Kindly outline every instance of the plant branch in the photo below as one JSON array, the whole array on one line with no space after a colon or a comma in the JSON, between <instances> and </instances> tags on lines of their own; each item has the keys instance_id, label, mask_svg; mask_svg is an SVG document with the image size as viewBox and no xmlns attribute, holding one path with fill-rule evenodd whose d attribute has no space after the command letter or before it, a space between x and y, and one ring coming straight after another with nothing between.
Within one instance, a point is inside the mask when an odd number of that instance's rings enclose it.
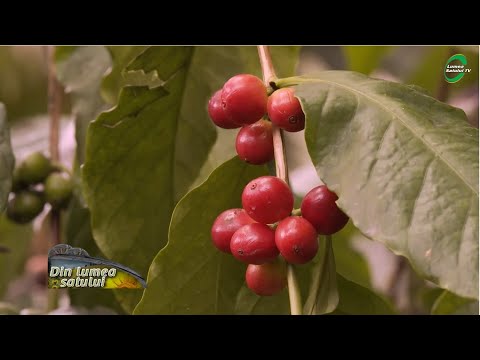
<instances>
[{"instance_id":1,"label":"plant branch","mask_svg":"<svg viewBox=\"0 0 480 360\"><path fill-rule=\"evenodd\" d=\"M50 135L49 140L50 156L53 163L60 163L59 141L60 123L62 97L62 90L60 85L57 80L54 53L54 48L48 45L45 49L47 56L48 82L48 111L50 119ZM52 209L50 220L50 224L52 237L51 241L53 246L54 245L61 243L60 216L60 212ZM49 293L48 306L49 311L53 310L58 307L58 290L50 289Z\"/></svg>"},{"instance_id":2,"label":"plant branch","mask_svg":"<svg viewBox=\"0 0 480 360\"><path fill-rule=\"evenodd\" d=\"M54 56L54 48L49 46L46 50L47 51L48 71L48 111L50 118L50 154L52 162L56 163L60 162L59 147L59 135L62 93L60 86L57 80Z\"/></svg>"},{"instance_id":3,"label":"plant branch","mask_svg":"<svg viewBox=\"0 0 480 360\"><path fill-rule=\"evenodd\" d=\"M294 267L292 264L287 264L287 278L289 295L291 315L302 315L302 302L301 295L297 279L296 278Z\"/></svg>"},{"instance_id":4,"label":"plant branch","mask_svg":"<svg viewBox=\"0 0 480 360\"><path fill-rule=\"evenodd\" d=\"M284 147L283 144L282 131L272 123L274 150L274 155L276 167L276 175L288 184L288 170ZM293 265L289 264L287 266L287 276L291 314L294 315L302 315L302 306L301 295L294 271ZM271 86L272 82L276 79L276 74L273 65L269 50L267 46L257 46L263 75L263 80L267 88Z\"/></svg>"},{"instance_id":5,"label":"plant branch","mask_svg":"<svg viewBox=\"0 0 480 360\"><path fill-rule=\"evenodd\" d=\"M59 142L60 120L61 111L62 93L60 85L57 80L54 53L54 48L50 46L46 47L47 56L48 78L48 111L50 119L50 131L49 144L52 163L60 163ZM60 224L60 215L58 211L52 210L51 215L51 228L53 245L61 243Z\"/></svg>"}]
</instances>

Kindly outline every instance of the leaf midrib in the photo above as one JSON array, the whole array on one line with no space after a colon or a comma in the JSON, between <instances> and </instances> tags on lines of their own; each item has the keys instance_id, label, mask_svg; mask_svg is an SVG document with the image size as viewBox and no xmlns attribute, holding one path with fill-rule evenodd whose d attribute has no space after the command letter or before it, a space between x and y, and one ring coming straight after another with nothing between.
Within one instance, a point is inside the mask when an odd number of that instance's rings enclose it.
<instances>
[{"instance_id":1,"label":"leaf midrib","mask_svg":"<svg viewBox=\"0 0 480 360\"><path fill-rule=\"evenodd\" d=\"M452 172L454 172L473 193L478 196L478 191L472 187L468 181L464 177L464 176L455 169L452 164L433 148L430 143L425 141L423 137L417 135L412 127L408 125L402 117L398 113L391 110L387 107L380 101L374 97L370 96L366 93L357 90L349 86L336 82L327 80L319 79L309 79L305 82L321 82L326 83L343 88L355 94L358 100L360 94L368 100L377 104L387 112L391 114L401 122L405 128L411 132L415 138L419 139L425 146L428 150L432 152L435 156L442 160Z\"/></svg>"}]
</instances>

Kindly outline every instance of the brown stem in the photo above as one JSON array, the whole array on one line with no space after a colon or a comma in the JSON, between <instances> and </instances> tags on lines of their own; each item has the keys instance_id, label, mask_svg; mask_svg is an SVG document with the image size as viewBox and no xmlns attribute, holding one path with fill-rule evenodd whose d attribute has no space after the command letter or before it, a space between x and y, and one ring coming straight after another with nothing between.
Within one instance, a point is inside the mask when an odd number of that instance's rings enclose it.
<instances>
[{"instance_id":1,"label":"brown stem","mask_svg":"<svg viewBox=\"0 0 480 360\"><path fill-rule=\"evenodd\" d=\"M276 168L276 175L283 180L288 183L288 172L286 160L285 152L283 144L283 140L282 131L276 126L272 124L273 134L274 149L274 153ZM276 78L276 74L273 65L269 50L267 46L258 46L258 50L263 76L264 84L268 87L272 81Z\"/></svg>"},{"instance_id":2,"label":"brown stem","mask_svg":"<svg viewBox=\"0 0 480 360\"><path fill-rule=\"evenodd\" d=\"M276 75L270 54L270 52L268 46L257 46L260 60L262 68L263 78L265 85L265 86L269 87L274 80L276 79Z\"/></svg>"},{"instance_id":3,"label":"brown stem","mask_svg":"<svg viewBox=\"0 0 480 360\"><path fill-rule=\"evenodd\" d=\"M50 139L49 137L50 153L51 159L53 163L59 163L60 159L59 148L59 142L60 120L61 111L62 91L61 86L58 82L56 74L56 66L54 56L54 48L50 46L46 47L47 56L48 78L48 111L50 119ZM53 246L54 245L61 243L60 224L60 214L58 211L52 210L51 215L51 229Z\"/></svg>"},{"instance_id":4,"label":"brown stem","mask_svg":"<svg viewBox=\"0 0 480 360\"><path fill-rule=\"evenodd\" d=\"M276 126L272 124L274 148L274 155L276 167L276 176L288 183L288 170L282 136L282 130ZM294 315L302 315L302 305L301 296L293 265L288 264L287 271L287 276L289 295L291 314ZM267 46L257 46L263 75L263 80L266 87L270 87L272 83L276 78L275 72L269 50Z\"/></svg>"},{"instance_id":5,"label":"brown stem","mask_svg":"<svg viewBox=\"0 0 480 360\"><path fill-rule=\"evenodd\" d=\"M49 137L50 156L53 163L60 163L59 140L60 122L62 98L62 89L57 79L54 55L54 48L48 45L45 49L47 56L48 80L48 111L50 119L50 139ZM60 212L56 210L52 210L50 220L52 239L51 238L52 245L61 244ZM58 307L59 290L55 289L50 289L48 295L48 310L51 311Z\"/></svg>"},{"instance_id":6,"label":"brown stem","mask_svg":"<svg viewBox=\"0 0 480 360\"><path fill-rule=\"evenodd\" d=\"M60 121L62 97L61 85L58 82L56 74L56 67L54 57L54 51L53 47L47 47L48 84L48 111L50 118L50 154L52 162L57 163L60 161L59 148L59 135Z\"/></svg>"}]
</instances>

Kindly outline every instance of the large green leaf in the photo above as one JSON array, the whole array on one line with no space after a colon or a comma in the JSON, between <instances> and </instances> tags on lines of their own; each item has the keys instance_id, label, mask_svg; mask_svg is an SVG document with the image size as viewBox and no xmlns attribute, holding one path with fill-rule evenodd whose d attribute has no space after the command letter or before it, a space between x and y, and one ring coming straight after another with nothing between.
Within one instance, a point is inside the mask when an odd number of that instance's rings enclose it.
<instances>
[{"instance_id":1,"label":"large green leaf","mask_svg":"<svg viewBox=\"0 0 480 360\"><path fill-rule=\"evenodd\" d=\"M336 313L356 315L380 315L393 314L394 311L390 303L385 300L381 297L370 290L346 279L337 273L337 283L339 295L339 301Z\"/></svg>"},{"instance_id":2,"label":"large green leaf","mask_svg":"<svg viewBox=\"0 0 480 360\"><path fill-rule=\"evenodd\" d=\"M154 89L132 87L123 89L118 106L109 112L102 113L89 127L87 139L87 156L83 171L83 179L86 200L91 212L93 235L101 251L110 259L132 268L144 276L154 256L166 241L168 222L173 206L172 189L170 177L173 162L171 149L174 142L175 125L174 111L167 91L174 93L182 86L184 74L178 73L169 84L169 89L160 88ZM164 114L164 121L158 121L158 114Z\"/></svg>"},{"instance_id":3,"label":"large green leaf","mask_svg":"<svg viewBox=\"0 0 480 360\"><path fill-rule=\"evenodd\" d=\"M7 123L6 114L4 106L1 102L0 104L0 213L4 210L8 197L11 187L12 174L14 166L14 158L11 147L9 129Z\"/></svg>"},{"instance_id":4,"label":"large green leaf","mask_svg":"<svg viewBox=\"0 0 480 360\"><path fill-rule=\"evenodd\" d=\"M227 209L241 206L241 194L245 185L252 179L267 174L266 167L248 165L236 157L216 169L204 183L187 194L176 206L170 226L168 245L158 253L150 268L148 276L148 286L141 301L135 309L135 314L226 314L235 312L237 295L244 282L246 266L229 255L220 252L213 246L210 236L211 225L219 213Z\"/></svg>"},{"instance_id":5,"label":"large green leaf","mask_svg":"<svg viewBox=\"0 0 480 360\"><path fill-rule=\"evenodd\" d=\"M5 215L0 214L0 247L3 251L0 251L0 299L1 299L8 286L9 282L15 279L15 277L23 272L25 262L28 255L28 249L33 233L31 225L18 225L8 220Z\"/></svg>"},{"instance_id":6,"label":"large green leaf","mask_svg":"<svg viewBox=\"0 0 480 360\"><path fill-rule=\"evenodd\" d=\"M383 57L393 48L390 46L344 46L343 48L349 70L360 72L368 75L379 66Z\"/></svg>"},{"instance_id":7,"label":"large green leaf","mask_svg":"<svg viewBox=\"0 0 480 360\"><path fill-rule=\"evenodd\" d=\"M209 96L231 76L240 72L258 72L259 66L255 47L176 47L150 47L144 50L135 58L124 61L126 68L119 70L125 84L142 84L146 86L127 86L121 91L117 106L110 111L102 114L90 126L87 137L87 156L83 176L86 197L91 212L94 237L103 253L110 258L126 264L144 275L157 252L166 244L167 230L174 204L181 198L197 177L216 139L216 130L209 119L206 108ZM287 64L293 69L298 48L282 47L275 52L291 56L280 59L279 64ZM204 178L221 162L212 160L202 173ZM228 146L234 153L234 144L232 140ZM288 66L282 65L284 71Z\"/></svg>"},{"instance_id":8,"label":"large green leaf","mask_svg":"<svg viewBox=\"0 0 480 360\"><path fill-rule=\"evenodd\" d=\"M431 313L434 315L479 315L479 302L476 300L468 299L460 297L448 291L444 291L442 295L440 295L434 304Z\"/></svg>"},{"instance_id":9,"label":"large green leaf","mask_svg":"<svg viewBox=\"0 0 480 360\"><path fill-rule=\"evenodd\" d=\"M338 204L350 217L358 228L370 238L383 242L396 253L407 257L419 273L444 288L465 297L478 298L478 130L470 126L463 111L439 102L412 87L396 83L372 79L358 73L328 70L313 77L300 77L278 80L278 86L296 85L296 94L300 100L307 119L305 136L309 153L319 176L339 197Z\"/></svg>"},{"instance_id":10,"label":"large green leaf","mask_svg":"<svg viewBox=\"0 0 480 360\"><path fill-rule=\"evenodd\" d=\"M113 105L117 103L120 90L124 86L128 84L123 77L124 70L128 64L149 47L143 46L108 46L107 49L110 54L112 61L112 65L110 70L103 80L101 86L101 93L104 100L108 103Z\"/></svg>"},{"instance_id":11,"label":"large green leaf","mask_svg":"<svg viewBox=\"0 0 480 360\"><path fill-rule=\"evenodd\" d=\"M57 76L65 88L66 93L70 95L70 99L72 106L72 112L75 117L77 153L77 158L80 164L84 163L85 153L85 141L88 124L95 119L101 111L105 110L107 107L100 95L100 88L101 82L105 73L111 64L111 60L106 48L99 46L81 46L79 47L69 48L59 47L56 52L57 68L58 66Z\"/></svg>"}]
</instances>

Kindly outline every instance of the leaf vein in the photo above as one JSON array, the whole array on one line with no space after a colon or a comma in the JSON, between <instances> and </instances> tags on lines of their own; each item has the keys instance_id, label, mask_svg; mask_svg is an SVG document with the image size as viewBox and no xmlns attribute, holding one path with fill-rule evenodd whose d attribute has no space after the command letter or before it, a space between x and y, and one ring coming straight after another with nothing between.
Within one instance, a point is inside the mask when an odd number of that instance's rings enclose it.
<instances>
[{"instance_id":1,"label":"leaf vein","mask_svg":"<svg viewBox=\"0 0 480 360\"><path fill-rule=\"evenodd\" d=\"M326 83L346 89L346 90L360 95L364 97L368 100L375 103L380 107L384 109L384 111L391 114L401 122L405 128L411 132L414 137L419 139L425 146L428 150L435 154L435 156L441 159L443 163L447 165L448 168L460 178L463 182L472 192L478 196L478 190L473 188L473 187L465 178L461 173L459 173L455 167L437 151L435 149L423 136L423 134L419 135L413 129L397 112L393 111L386 106L380 101L373 96L367 94L349 86L340 83L322 79L308 80L314 82L322 82Z\"/></svg>"}]
</instances>

